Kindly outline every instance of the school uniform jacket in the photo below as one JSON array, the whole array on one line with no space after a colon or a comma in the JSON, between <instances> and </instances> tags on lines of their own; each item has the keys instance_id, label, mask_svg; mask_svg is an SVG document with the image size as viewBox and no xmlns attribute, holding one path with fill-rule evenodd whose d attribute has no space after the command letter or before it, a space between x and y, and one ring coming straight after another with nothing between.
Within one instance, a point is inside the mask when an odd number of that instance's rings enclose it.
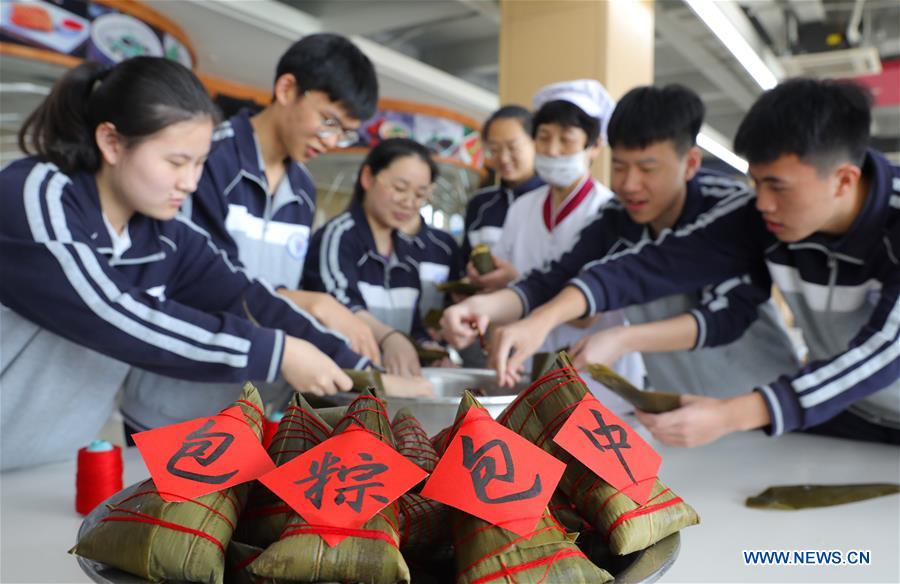
<instances>
[{"instance_id":1,"label":"school uniform jacket","mask_svg":"<svg viewBox=\"0 0 900 584\"><path fill-rule=\"evenodd\" d=\"M366 310L381 322L406 334L418 341L429 340L421 322L418 306L421 285L410 243L395 230L393 237L393 252L390 258L385 258L378 253L366 216L361 205L354 201L348 210L332 219L316 232L312 239L304 273L304 285L306 289L327 292L352 311Z\"/></svg>"},{"instance_id":2,"label":"school uniform jacket","mask_svg":"<svg viewBox=\"0 0 900 584\"><path fill-rule=\"evenodd\" d=\"M179 378L213 381L273 380L278 376L285 333L311 341L344 366L355 366L361 358L349 350L342 339L322 329L315 320L275 294L269 286L230 264L202 230L185 218L161 222L138 214L127 225L132 245L121 257L112 257L111 240L103 220L95 180L88 173L62 174L54 165L27 158L10 164L2 173L4 203L0 227L0 256L5 267L0 289L0 303L57 334L132 365ZM260 327L248 320L248 311Z\"/></svg>"},{"instance_id":3,"label":"school uniform jacket","mask_svg":"<svg viewBox=\"0 0 900 584\"><path fill-rule=\"evenodd\" d=\"M420 314L423 318L431 310L442 310L446 304L446 295L436 289L436 285L462 277L463 267L460 247L452 235L440 229L434 228L421 219L419 232L413 236L399 234L409 246L410 257L418 271L422 289L419 300Z\"/></svg>"},{"instance_id":4,"label":"school uniform jacket","mask_svg":"<svg viewBox=\"0 0 900 584\"><path fill-rule=\"evenodd\" d=\"M493 248L499 241L508 210L515 200L521 196L543 185L543 181L535 175L517 187L512 187L502 184L498 186L490 186L476 191L467 204L465 216L465 233L462 246L462 256L464 265L468 262L473 248L479 244L486 244Z\"/></svg>"},{"instance_id":5,"label":"school uniform jacket","mask_svg":"<svg viewBox=\"0 0 900 584\"><path fill-rule=\"evenodd\" d=\"M775 435L820 424L847 409L875 423L900 428L900 204L900 171L877 152L869 150L863 165L864 176L871 178L871 187L860 213L848 232L837 238L818 233L796 243L781 242L766 229L751 192L731 195L688 225L662 235L657 243L646 243L609 256L586 267L571 283L581 289L589 303L589 313L644 302L757 270L764 264L794 313L810 351L810 361L803 369L754 388L764 397L772 422L767 431Z\"/></svg>"},{"instance_id":6,"label":"school uniform jacket","mask_svg":"<svg viewBox=\"0 0 900 584\"><path fill-rule=\"evenodd\" d=\"M313 180L305 166L289 159L285 161L286 175L271 196L260 151L250 120L251 111L244 110L216 128L213 137L213 145L197 190L182 208L182 212L211 235L215 244L226 252L233 264L241 266L254 277L263 279L277 287L296 287L301 278L315 214L316 192Z\"/></svg>"},{"instance_id":7,"label":"school uniform jacket","mask_svg":"<svg viewBox=\"0 0 900 584\"><path fill-rule=\"evenodd\" d=\"M662 390L704 394L722 397L736 394L748 386L767 381L773 373L786 373L797 368L799 364L777 311L768 299L771 279L762 265L754 273L741 275L683 294L676 294L645 303L628 306L624 311L631 324L653 322L688 313L697 321L698 335L692 351L642 354L651 387ZM581 232L579 241L570 251L544 270L534 271L512 288L520 297L526 312L550 300L586 265L605 256L644 245L651 240L649 227L633 222L620 201L612 200L601 208L596 219ZM730 197L749 194L745 183L712 173L700 172L687 185L684 207L673 228L678 229L695 221L701 215Z\"/></svg>"},{"instance_id":8,"label":"school uniform jacket","mask_svg":"<svg viewBox=\"0 0 900 584\"><path fill-rule=\"evenodd\" d=\"M569 193L556 210L554 207L550 185L543 185L517 199L509 209L500 239L495 248L495 255L511 264L521 275L543 268L560 258L578 242L579 235L585 227L594 221L603 205L613 197L610 190L592 177L587 176ZM548 334L540 350L552 352L574 344L583 337L607 328L624 325L626 321L622 311L610 311L585 328L565 323L558 326ZM613 369L638 387L644 387L645 369L640 355L633 353L623 356L612 364ZM600 391L599 385L592 385L592 391ZM526 363L526 370L531 363Z\"/></svg>"}]
</instances>

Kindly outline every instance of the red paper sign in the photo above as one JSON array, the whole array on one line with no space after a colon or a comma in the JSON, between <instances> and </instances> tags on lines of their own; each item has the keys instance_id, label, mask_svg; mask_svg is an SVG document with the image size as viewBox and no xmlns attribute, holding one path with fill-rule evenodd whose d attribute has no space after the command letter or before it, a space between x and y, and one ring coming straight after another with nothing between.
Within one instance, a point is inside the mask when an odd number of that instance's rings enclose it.
<instances>
[{"instance_id":1,"label":"red paper sign","mask_svg":"<svg viewBox=\"0 0 900 584\"><path fill-rule=\"evenodd\" d=\"M427 473L369 432L361 427L352 427L332 437L264 476L259 480L287 503L311 525L357 530L377 513L424 479ZM349 534L319 534L332 547L346 538Z\"/></svg>"},{"instance_id":2,"label":"red paper sign","mask_svg":"<svg viewBox=\"0 0 900 584\"><path fill-rule=\"evenodd\" d=\"M591 395L586 395L556 435L554 441L605 481L639 504L646 503L652 490L661 462L661 456L630 427Z\"/></svg>"},{"instance_id":3,"label":"red paper sign","mask_svg":"<svg viewBox=\"0 0 900 584\"><path fill-rule=\"evenodd\" d=\"M422 495L454 507L522 536L529 534L539 520L565 469L565 464L512 431L497 423L483 410L473 408L466 415L453 439L422 490Z\"/></svg>"},{"instance_id":4,"label":"red paper sign","mask_svg":"<svg viewBox=\"0 0 900 584\"><path fill-rule=\"evenodd\" d=\"M274 464L249 425L240 407L233 406L214 416L200 418L135 434L133 438L146 464L161 497L168 502L180 502L225 489L256 479L275 468Z\"/></svg>"}]
</instances>

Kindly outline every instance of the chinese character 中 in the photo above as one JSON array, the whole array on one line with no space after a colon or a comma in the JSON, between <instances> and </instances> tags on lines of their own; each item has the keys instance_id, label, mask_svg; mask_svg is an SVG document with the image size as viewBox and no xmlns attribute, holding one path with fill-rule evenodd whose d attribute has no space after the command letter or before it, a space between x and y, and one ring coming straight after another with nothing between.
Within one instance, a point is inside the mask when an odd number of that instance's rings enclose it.
<instances>
[{"instance_id":1,"label":"chinese character \u4e2d","mask_svg":"<svg viewBox=\"0 0 900 584\"><path fill-rule=\"evenodd\" d=\"M591 409L590 410L598 424L597 428L590 430L580 425L579 428L596 448L602 452L607 451L613 451L633 484L637 483L624 457L621 452L622 449L629 449L632 447L627 443L628 433L622 426L616 425L607 425L604 420L600 411ZM606 443L602 444L598 438L605 438Z\"/></svg>"}]
</instances>

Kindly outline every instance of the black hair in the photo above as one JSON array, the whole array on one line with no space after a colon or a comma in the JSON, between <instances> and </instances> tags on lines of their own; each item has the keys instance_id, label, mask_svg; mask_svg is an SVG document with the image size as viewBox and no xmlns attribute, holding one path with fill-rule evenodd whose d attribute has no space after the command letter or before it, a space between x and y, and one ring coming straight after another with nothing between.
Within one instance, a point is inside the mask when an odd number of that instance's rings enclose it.
<instances>
[{"instance_id":1,"label":"black hair","mask_svg":"<svg viewBox=\"0 0 900 584\"><path fill-rule=\"evenodd\" d=\"M365 195L365 190L362 185L362 168L369 167L372 177L376 176L383 170L391 165L396 159L409 156L414 156L420 159L428 165L432 184L439 177L439 169L427 147L411 139L405 138L390 138L380 142L370 150L362 164L355 183L353 200L361 203Z\"/></svg>"},{"instance_id":2,"label":"black hair","mask_svg":"<svg viewBox=\"0 0 900 584\"><path fill-rule=\"evenodd\" d=\"M531 135L532 131L532 115L529 110L519 105L511 104L503 106L491 114L491 116L484 122L481 135L483 140L487 141L491 125L496 121L503 119L513 119L519 122L526 134Z\"/></svg>"},{"instance_id":3,"label":"black hair","mask_svg":"<svg viewBox=\"0 0 900 584\"><path fill-rule=\"evenodd\" d=\"M214 102L221 112L223 117L227 119L239 114L243 110L248 110L252 116L260 112L263 108L259 103L254 100L234 97L220 93L217 93L213 98Z\"/></svg>"},{"instance_id":4,"label":"black hair","mask_svg":"<svg viewBox=\"0 0 900 584\"><path fill-rule=\"evenodd\" d=\"M325 93L331 101L339 103L351 118L364 121L372 117L376 111L378 98L378 84L373 64L359 48L343 36L330 33L320 33L307 36L296 42L282 55L277 65L275 80L286 74L291 74L302 91L318 90Z\"/></svg>"},{"instance_id":5,"label":"black hair","mask_svg":"<svg viewBox=\"0 0 900 584\"><path fill-rule=\"evenodd\" d=\"M632 89L619 100L610 118L607 129L607 142L612 147L622 147L630 149L643 149L655 143L671 140L677 153L681 156L694 146L705 116L705 107L698 95L692 90L678 84L671 84L664 87L643 86Z\"/></svg>"},{"instance_id":6,"label":"black hair","mask_svg":"<svg viewBox=\"0 0 900 584\"><path fill-rule=\"evenodd\" d=\"M747 158L750 163L769 163L784 155L794 154L803 161L816 167L821 174L828 173L837 163L849 161L862 167L870 131L872 98L867 90L852 82L798 78L783 82L760 96L743 119L737 131L734 143L736 152Z\"/></svg>"},{"instance_id":7,"label":"black hair","mask_svg":"<svg viewBox=\"0 0 900 584\"><path fill-rule=\"evenodd\" d=\"M580 108L571 102L563 100L553 100L542 105L534 115L533 122L532 137L536 137L540 124L557 124L563 127L577 127L583 129L587 135L586 149L597 144L600 133L600 120L587 114Z\"/></svg>"},{"instance_id":8,"label":"black hair","mask_svg":"<svg viewBox=\"0 0 900 584\"><path fill-rule=\"evenodd\" d=\"M19 148L27 154L34 154L53 163L65 172L83 171L96 172L100 167L101 159L95 136L96 127L103 122L111 122L129 147L171 125L205 116L215 124L218 120L218 111L198 78L189 70L177 62L159 57L135 57L110 68L94 62L86 62L69 71L57 81L48 97L28 117L18 132Z\"/></svg>"}]
</instances>

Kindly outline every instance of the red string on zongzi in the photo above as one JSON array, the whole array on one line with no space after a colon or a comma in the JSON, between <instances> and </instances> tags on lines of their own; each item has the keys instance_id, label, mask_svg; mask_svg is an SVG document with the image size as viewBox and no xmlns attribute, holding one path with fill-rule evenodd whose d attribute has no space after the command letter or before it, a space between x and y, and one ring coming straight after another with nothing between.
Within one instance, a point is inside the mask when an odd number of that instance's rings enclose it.
<instances>
[{"instance_id":1,"label":"red string on zongzi","mask_svg":"<svg viewBox=\"0 0 900 584\"><path fill-rule=\"evenodd\" d=\"M132 516L128 517L114 516L108 516L102 519L101 522L128 522L145 523L155 525L169 529L186 533L206 539L214 544L224 555L225 551L223 544L218 540L212 536L202 531L194 529L178 524L162 520L155 517L138 512L126 509L117 509L115 510Z\"/></svg>"},{"instance_id":2,"label":"red string on zongzi","mask_svg":"<svg viewBox=\"0 0 900 584\"><path fill-rule=\"evenodd\" d=\"M650 504L651 501L669 492L670 488L666 488L658 494L650 499L645 504L623 514L616 519L609 527L606 534L606 538L608 541L614 530L627 520L644 515L652 513L677 504L683 501L680 497L675 497L671 500L656 504Z\"/></svg>"},{"instance_id":3,"label":"red string on zongzi","mask_svg":"<svg viewBox=\"0 0 900 584\"><path fill-rule=\"evenodd\" d=\"M235 405L239 404L247 406L256 411L259 417L258 418L247 416L245 416L245 420L248 421L254 425L258 431L257 433L260 437L264 436L264 430L263 421L265 418L264 412L255 404L249 401L242 399L235 401Z\"/></svg>"},{"instance_id":4,"label":"red string on zongzi","mask_svg":"<svg viewBox=\"0 0 900 584\"><path fill-rule=\"evenodd\" d=\"M302 524L289 524L285 529L292 529L283 533L281 539L296 535L309 534L320 535L341 535L363 539L378 540L384 541L396 548L398 545L390 535L378 530L373 530L346 528L324 525Z\"/></svg>"},{"instance_id":5,"label":"red string on zongzi","mask_svg":"<svg viewBox=\"0 0 900 584\"><path fill-rule=\"evenodd\" d=\"M480 578L474 582L487 582L505 576L543 565L548 565L548 571L556 561L573 556L586 557L579 549L563 549L550 556L510 567L505 566L499 571ZM491 551L473 562L460 572L460 577L476 567L483 562L501 554L504 550L526 541L541 533L551 531L558 531L565 534L565 530L550 514L545 512L543 517L551 520L552 526L541 527L523 536L518 537ZM498 526L502 527L502 523L497 525L485 523L482 527L467 534L456 543L458 545L481 532ZM519 518L508 521L511 522L519 521L524 518Z\"/></svg>"}]
</instances>

